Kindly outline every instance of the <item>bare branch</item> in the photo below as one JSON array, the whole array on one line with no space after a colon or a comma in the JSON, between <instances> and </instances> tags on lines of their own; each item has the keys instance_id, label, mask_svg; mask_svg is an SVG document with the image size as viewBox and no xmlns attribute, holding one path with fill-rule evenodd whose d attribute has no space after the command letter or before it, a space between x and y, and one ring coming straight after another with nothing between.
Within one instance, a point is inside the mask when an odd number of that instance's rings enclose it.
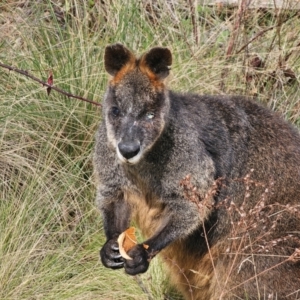
<instances>
[{"instance_id":1,"label":"bare branch","mask_svg":"<svg viewBox=\"0 0 300 300\"><path fill-rule=\"evenodd\" d=\"M256 34L254 37L247 41L247 43L242 46L236 53L237 54L238 54L244 50L247 46L259 37L268 31L269 31L275 28L275 26L271 26L271 27L265 29Z\"/></svg>"},{"instance_id":2,"label":"bare branch","mask_svg":"<svg viewBox=\"0 0 300 300\"><path fill-rule=\"evenodd\" d=\"M74 95L71 93L65 91L55 86L51 85L44 81L43 81L36 77L32 75L27 71L23 70L7 65L0 63L0 67L10 70L25 76L37 82L62 94L70 98L72 98L80 100L97 106L102 107L101 103L100 103L87 99L86 98Z\"/></svg>"},{"instance_id":3,"label":"bare branch","mask_svg":"<svg viewBox=\"0 0 300 300\"><path fill-rule=\"evenodd\" d=\"M193 33L195 40L196 45L200 44L199 43L199 39L197 25L196 8L194 4L193 5L192 0L189 0L189 5L191 16L192 25L193 29Z\"/></svg>"},{"instance_id":4,"label":"bare branch","mask_svg":"<svg viewBox=\"0 0 300 300\"><path fill-rule=\"evenodd\" d=\"M242 0L239 7L235 21L232 33L230 38L228 47L226 52L226 56L227 58L231 56L236 45L235 44L237 38L239 33L243 16L246 10L247 5L251 4L249 3L251 2L247 3L247 0Z\"/></svg>"}]
</instances>

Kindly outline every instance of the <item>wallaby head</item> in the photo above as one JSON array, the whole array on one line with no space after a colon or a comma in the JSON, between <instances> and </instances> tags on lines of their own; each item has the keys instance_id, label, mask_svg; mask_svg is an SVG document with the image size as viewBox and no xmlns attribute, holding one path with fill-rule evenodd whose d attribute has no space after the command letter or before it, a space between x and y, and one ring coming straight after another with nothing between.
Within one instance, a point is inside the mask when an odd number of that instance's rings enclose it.
<instances>
[{"instance_id":1,"label":"wallaby head","mask_svg":"<svg viewBox=\"0 0 300 300\"><path fill-rule=\"evenodd\" d=\"M115 150L121 162L131 164L136 164L142 159L144 155L155 143L164 129L166 123L170 105L169 101L168 92L164 86L164 80L168 75L172 60L171 52L166 48L157 47L153 48L138 59L126 48L120 44L115 44L107 47L106 46L104 59L106 71L112 76L104 100L104 107L103 111L106 124L108 140L110 144Z\"/></svg>"}]
</instances>

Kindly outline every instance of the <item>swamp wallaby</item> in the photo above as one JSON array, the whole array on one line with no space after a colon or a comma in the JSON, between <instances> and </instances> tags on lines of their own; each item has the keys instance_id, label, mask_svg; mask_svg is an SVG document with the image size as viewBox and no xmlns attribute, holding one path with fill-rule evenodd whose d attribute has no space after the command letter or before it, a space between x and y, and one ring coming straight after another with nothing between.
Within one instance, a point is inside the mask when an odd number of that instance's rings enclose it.
<instances>
[{"instance_id":1,"label":"swamp wallaby","mask_svg":"<svg viewBox=\"0 0 300 300\"><path fill-rule=\"evenodd\" d=\"M172 60L171 52L167 48L155 47L138 58L120 43L105 48L105 69L112 76L103 101L103 119L96 136L96 146L94 161L97 184L97 204L102 212L105 232L107 240L100 252L101 259L104 266L115 269L124 268L126 273L133 275L146 272L152 258L159 253L169 269L173 282L187 299L300 299L300 136L298 131L276 114L247 98L236 96L202 96L194 94L180 94L167 89L164 82L169 73ZM132 220L139 227L145 239L127 252L132 260L121 258L118 248L117 237L130 226Z\"/></svg>"}]
</instances>

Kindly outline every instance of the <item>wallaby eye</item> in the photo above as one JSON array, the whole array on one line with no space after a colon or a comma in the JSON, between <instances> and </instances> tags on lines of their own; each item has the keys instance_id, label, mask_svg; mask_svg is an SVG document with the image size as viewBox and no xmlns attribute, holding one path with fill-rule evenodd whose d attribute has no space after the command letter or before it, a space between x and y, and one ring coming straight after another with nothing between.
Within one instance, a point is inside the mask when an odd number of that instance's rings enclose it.
<instances>
[{"instance_id":1,"label":"wallaby eye","mask_svg":"<svg viewBox=\"0 0 300 300\"><path fill-rule=\"evenodd\" d=\"M146 114L146 118L149 120L153 119L155 115L154 112L147 112Z\"/></svg>"},{"instance_id":2,"label":"wallaby eye","mask_svg":"<svg viewBox=\"0 0 300 300\"><path fill-rule=\"evenodd\" d=\"M118 107L114 106L111 108L111 112L114 117L115 117L119 116L120 112L120 109Z\"/></svg>"}]
</instances>

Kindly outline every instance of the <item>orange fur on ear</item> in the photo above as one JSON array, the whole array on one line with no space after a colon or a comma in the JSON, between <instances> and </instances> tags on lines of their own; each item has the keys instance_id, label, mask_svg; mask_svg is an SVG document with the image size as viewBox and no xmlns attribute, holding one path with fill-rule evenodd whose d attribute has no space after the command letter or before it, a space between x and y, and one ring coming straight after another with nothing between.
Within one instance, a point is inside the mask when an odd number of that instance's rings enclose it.
<instances>
[{"instance_id":1,"label":"orange fur on ear","mask_svg":"<svg viewBox=\"0 0 300 300\"><path fill-rule=\"evenodd\" d=\"M170 67L172 63L172 56L170 50L166 48L159 47L155 47L141 57L139 64L140 69L151 81L154 87L163 89L164 85L163 81L169 74Z\"/></svg>"},{"instance_id":2,"label":"orange fur on ear","mask_svg":"<svg viewBox=\"0 0 300 300\"><path fill-rule=\"evenodd\" d=\"M141 71L143 73L149 78L151 82L154 87L154 88L158 89L162 89L164 88L164 84L163 81L158 78L151 70L142 57L142 58L139 64L139 68Z\"/></svg>"},{"instance_id":3,"label":"orange fur on ear","mask_svg":"<svg viewBox=\"0 0 300 300\"><path fill-rule=\"evenodd\" d=\"M138 67L142 73L144 73L150 80L155 89L163 89L164 85L163 81L169 74L170 67L172 63L172 55L169 49L161 47L153 47L150 51L146 53L138 60L132 52L120 43L116 43L105 48L104 62L105 68L108 73L113 76L112 80L109 82L113 85L116 85L122 80L125 75L133 70Z\"/></svg>"},{"instance_id":4,"label":"orange fur on ear","mask_svg":"<svg viewBox=\"0 0 300 300\"><path fill-rule=\"evenodd\" d=\"M105 48L104 61L105 68L108 73L114 77L111 81L112 84L117 84L123 77L127 73L134 69L136 64L136 59L133 53L120 43L116 43Z\"/></svg>"},{"instance_id":5,"label":"orange fur on ear","mask_svg":"<svg viewBox=\"0 0 300 300\"><path fill-rule=\"evenodd\" d=\"M130 58L130 59L116 74L112 79L110 82L111 84L115 85L119 83L125 75L134 69L136 64L135 65L136 59L133 54Z\"/></svg>"}]
</instances>

